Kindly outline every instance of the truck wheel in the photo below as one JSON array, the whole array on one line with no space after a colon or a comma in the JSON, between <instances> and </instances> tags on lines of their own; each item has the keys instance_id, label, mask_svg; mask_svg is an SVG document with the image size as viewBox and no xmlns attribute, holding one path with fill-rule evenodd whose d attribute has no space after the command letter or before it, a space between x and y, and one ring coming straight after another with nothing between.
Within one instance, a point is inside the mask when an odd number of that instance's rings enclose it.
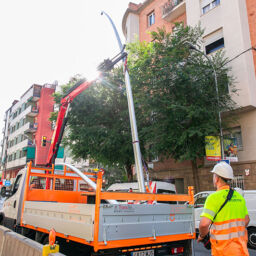
<instances>
[{"instance_id":1,"label":"truck wheel","mask_svg":"<svg viewBox=\"0 0 256 256\"><path fill-rule=\"evenodd\" d=\"M44 238L41 238L41 243L44 245L49 244L49 236L50 235L46 234L42 237Z\"/></svg>"},{"instance_id":2,"label":"truck wheel","mask_svg":"<svg viewBox=\"0 0 256 256\"><path fill-rule=\"evenodd\" d=\"M35 240L35 233L37 233L33 230L23 227L22 226L21 233L22 235L33 240Z\"/></svg>"},{"instance_id":3,"label":"truck wheel","mask_svg":"<svg viewBox=\"0 0 256 256\"><path fill-rule=\"evenodd\" d=\"M249 227L248 230L248 246L253 249L256 249L256 228L252 227Z\"/></svg>"},{"instance_id":4,"label":"truck wheel","mask_svg":"<svg viewBox=\"0 0 256 256\"><path fill-rule=\"evenodd\" d=\"M192 255L192 251L191 242L194 242L191 240L187 240L186 242L185 249L183 255L186 256L191 256Z\"/></svg>"}]
</instances>

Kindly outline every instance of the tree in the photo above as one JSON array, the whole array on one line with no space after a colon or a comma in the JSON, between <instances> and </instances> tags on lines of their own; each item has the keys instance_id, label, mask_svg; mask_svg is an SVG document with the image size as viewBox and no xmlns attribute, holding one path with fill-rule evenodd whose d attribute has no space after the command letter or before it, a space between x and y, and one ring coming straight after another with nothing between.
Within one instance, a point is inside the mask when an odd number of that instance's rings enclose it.
<instances>
[{"instance_id":1,"label":"tree","mask_svg":"<svg viewBox=\"0 0 256 256\"><path fill-rule=\"evenodd\" d=\"M153 146L155 152L165 158L171 157L179 161L190 160L192 165L194 183L197 191L200 190L197 174L198 170L197 159L202 158L205 154L205 136L210 135L219 135L219 127L218 112L228 111L233 109L235 105L231 98L231 94L236 92L234 87L232 87L233 81L228 68L224 65L227 61L222 51L219 51L210 57L217 72L220 103L218 107L215 84L212 67L205 57L196 51L190 50L186 43L187 41L200 48L202 41L203 30L199 27L185 27L181 24L177 24L173 34L168 33L163 29L158 29L158 31L152 33L152 43L134 43L129 46L129 60L128 65L130 69L131 81L134 87L135 98L141 102L140 108L145 119L151 119L151 125L143 127L144 138L147 143ZM227 126L227 122L223 122L223 127Z\"/></svg>"},{"instance_id":2,"label":"tree","mask_svg":"<svg viewBox=\"0 0 256 256\"><path fill-rule=\"evenodd\" d=\"M217 102L214 79L211 65L202 55L195 51L191 51L185 42L189 42L198 47L201 45L203 31L198 27L192 28L177 24L173 34L166 33L164 28L152 33L152 43L135 43L128 46L129 56L128 64L133 90L136 116L141 149L145 159L151 154L156 154L165 158L172 157L178 161L191 160L195 186L199 191L199 185L197 175L197 159L203 157L205 153L205 135L219 135L218 111L228 111L233 109L234 104L228 91L228 84L230 93L234 93L236 89L231 86L233 81L228 68L224 65L227 61L222 51L210 57L217 71L220 97L220 106ZM126 169L128 180L132 180L131 166L134 162L134 158L126 95L122 68L119 67L106 74L103 80L92 86L80 95L73 101L69 115L69 131L63 142L70 147L74 157L84 159L89 156L105 166L115 166ZM63 91L55 99L60 101L60 96L71 86L76 79L63 87Z\"/></svg>"},{"instance_id":3,"label":"tree","mask_svg":"<svg viewBox=\"0 0 256 256\"><path fill-rule=\"evenodd\" d=\"M112 72L108 73L101 82L94 84L77 97L72 103L69 115L68 128L68 132L63 140L65 145L68 145L74 157L86 159L89 156L102 165L111 167L115 166L120 169L125 168L129 182L133 180L132 169L132 165L134 162L134 158L127 102L124 86L124 79L122 69L119 67ZM62 86L62 91L55 94L55 101L60 102L61 97L78 79L73 77L67 85ZM142 152L144 152L143 139L141 143ZM52 114L52 119L56 118L56 114Z\"/></svg>"}]
</instances>

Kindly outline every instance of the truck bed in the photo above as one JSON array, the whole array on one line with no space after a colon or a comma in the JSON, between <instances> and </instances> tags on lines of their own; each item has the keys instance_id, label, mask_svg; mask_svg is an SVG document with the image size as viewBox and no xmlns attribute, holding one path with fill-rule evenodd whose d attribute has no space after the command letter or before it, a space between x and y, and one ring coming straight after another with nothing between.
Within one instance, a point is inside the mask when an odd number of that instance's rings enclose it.
<instances>
[{"instance_id":1,"label":"truck bed","mask_svg":"<svg viewBox=\"0 0 256 256\"><path fill-rule=\"evenodd\" d=\"M26 228L33 229L40 232L48 233L54 227L57 236L70 240L91 246L95 251L137 246L158 244L175 241L188 240L195 238L193 199L193 188L189 187L188 194L163 194L116 192L110 192L102 190L102 179L103 173L99 172L94 175L89 174L96 182L95 192L89 192L80 185L89 180L78 170L76 174L66 169L62 172L57 172L54 168L50 169L32 167L31 162L28 167L25 184L24 197L21 210L20 226ZM190 204L176 204L186 201Z\"/></svg>"},{"instance_id":2,"label":"truck bed","mask_svg":"<svg viewBox=\"0 0 256 256\"><path fill-rule=\"evenodd\" d=\"M110 241L139 238L144 238L157 239L157 237L181 234L186 234L191 233L191 237L194 232L194 221L193 208L189 205L152 204L120 204L116 205L106 204L100 204L99 229L98 241L106 244ZM32 226L48 230L54 228L56 232L86 240L88 242L92 242L94 237L95 204L63 203L27 201L25 203L23 218L23 224Z\"/></svg>"}]
</instances>

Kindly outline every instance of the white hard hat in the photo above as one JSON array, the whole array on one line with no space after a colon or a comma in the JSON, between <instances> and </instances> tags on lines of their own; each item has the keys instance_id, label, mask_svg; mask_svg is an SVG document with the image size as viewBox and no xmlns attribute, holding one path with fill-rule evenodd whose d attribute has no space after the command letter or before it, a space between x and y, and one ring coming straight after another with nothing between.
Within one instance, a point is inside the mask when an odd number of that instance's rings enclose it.
<instances>
[{"instance_id":1,"label":"white hard hat","mask_svg":"<svg viewBox=\"0 0 256 256\"><path fill-rule=\"evenodd\" d=\"M234 178L233 171L232 167L228 164L225 162L223 161L215 165L212 171L210 172L217 174L217 175L226 179L232 179Z\"/></svg>"}]
</instances>

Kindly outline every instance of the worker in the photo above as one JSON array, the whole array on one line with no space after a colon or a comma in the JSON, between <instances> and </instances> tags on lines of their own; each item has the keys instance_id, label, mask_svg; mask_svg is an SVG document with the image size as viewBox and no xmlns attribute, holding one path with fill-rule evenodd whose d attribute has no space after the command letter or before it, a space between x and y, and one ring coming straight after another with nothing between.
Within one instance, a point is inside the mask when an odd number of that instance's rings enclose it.
<instances>
[{"instance_id":1,"label":"worker","mask_svg":"<svg viewBox=\"0 0 256 256\"><path fill-rule=\"evenodd\" d=\"M233 170L231 166L223 161L214 166L212 171L213 175L213 181L214 187L218 189L216 192L208 196L203 209L199 226L199 231L198 242L205 240L210 228L210 239L212 254L214 256L222 256L226 255L239 256L249 256L247 245L248 236L246 228L250 220L243 196L236 191L234 191L230 200L220 209L227 198L230 188L229 183L233 178Z\"/></svg>"}]
</instances>

